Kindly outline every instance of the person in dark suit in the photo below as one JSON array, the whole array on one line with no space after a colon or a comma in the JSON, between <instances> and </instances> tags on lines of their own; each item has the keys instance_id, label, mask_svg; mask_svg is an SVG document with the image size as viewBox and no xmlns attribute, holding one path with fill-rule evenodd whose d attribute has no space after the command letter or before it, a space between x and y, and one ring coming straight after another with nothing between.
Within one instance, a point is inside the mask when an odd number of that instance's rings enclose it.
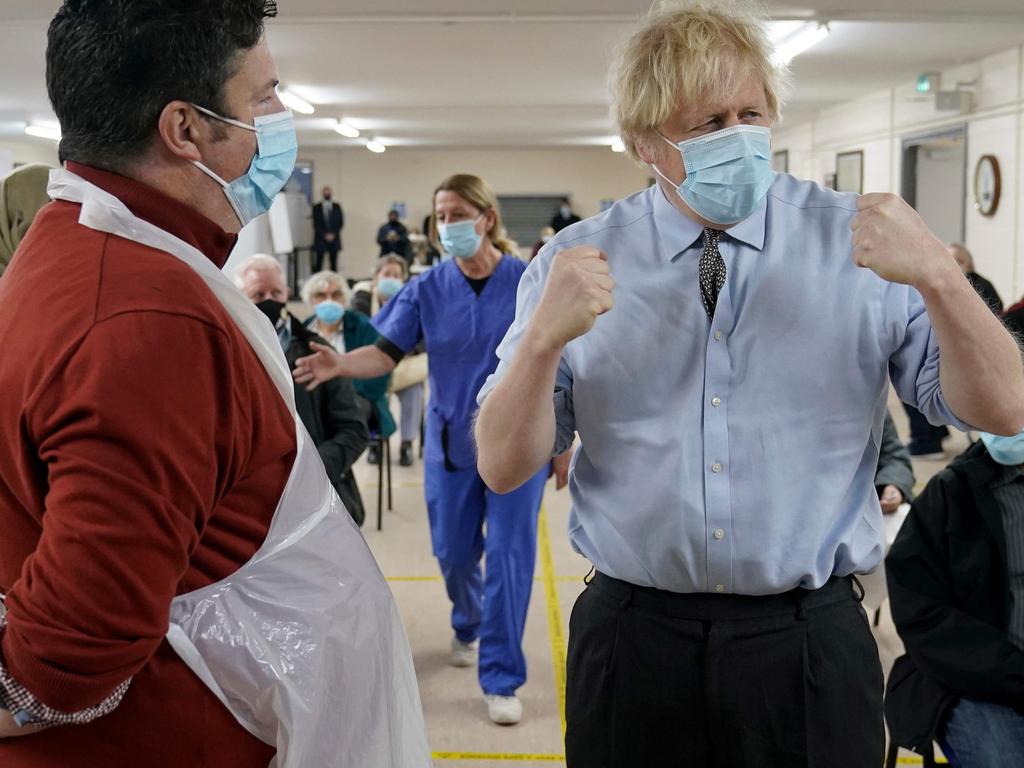
<instances>
[{"instance_id":1,"label":"person in dark suit","mask_svg":"<svg viewBox=\"0 0 1024 768\"><path fill-rule=\"evenodd\" d=\"M569 198L565 197L560 200L560 207L558 212L552 219L550 225L556 233L569 226L582 220L581 218L572 211L572 207Z\"/></svg>"},{"instance_id":2,"label":"person in dark suit","mask_svg":"<svg viewBox=\"0 0 1024 768\"><path fill-rule=\"evenodd\" d=\"M333 201L332 188L326 185L322 191L322 201L313 207L313 221L315 238L314 243L314 259L312 265L312 273L320 272L323 266L323 258L326 253L329 257L331 271L338 271L338 255L342 248L342 242L341 231L344 226L344 214L341 205Z\"/></svg>"},{"instance_id":3,"label":"person in dark suit","mask_svg":"<svg viewBox=\"0 0 1024 768\"><path fill-rule=\"evenodd\" d=\"M378 234L377 241L380 247L380 257L386 256L390 253L397 254L411 264L410 253L410 242L407 229L400 220L398 211L392 209L388 215L388 221L380 227Z\"/></svg>"}]
</instances>

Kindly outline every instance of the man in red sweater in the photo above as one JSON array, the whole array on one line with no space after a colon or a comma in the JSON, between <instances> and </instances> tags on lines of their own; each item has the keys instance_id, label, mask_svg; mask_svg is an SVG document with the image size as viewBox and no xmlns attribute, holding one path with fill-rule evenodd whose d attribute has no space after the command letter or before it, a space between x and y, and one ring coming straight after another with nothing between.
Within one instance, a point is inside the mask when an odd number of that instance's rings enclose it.
<instances>
[{"instance_id":1,"label":"man in red sweater","mask_svg":"<svg viewBox=\"0 0 1024 768\"><path fill-rule=\"evenodd\" d=\"M165 642L171 599L228 577L251 558L263 541L295 459L294 418L247 340L198 274L171 254L80 225L81 205L60 200L44 207L0 283L0 592L5 593L6 616L0 620L0 764L5 768L266 767L275 751L249 734ZM232 201L210 172L238 188L258 151L255 131L260 117L285 111L275 92L278 75L263 35L264 19L276 15L275 3L259 0L67 0L50 25L47 55L48 92L64 132L60 151L69 171L121 200L134 215L183 240L222 268L251 209Z\"/></svg>"}]
</instances>

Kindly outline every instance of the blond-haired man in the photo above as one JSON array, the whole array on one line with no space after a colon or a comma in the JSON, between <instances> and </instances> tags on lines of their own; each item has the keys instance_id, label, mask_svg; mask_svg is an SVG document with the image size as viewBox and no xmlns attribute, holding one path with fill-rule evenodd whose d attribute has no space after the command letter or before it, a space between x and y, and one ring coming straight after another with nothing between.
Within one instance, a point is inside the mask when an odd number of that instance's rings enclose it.
<instances>
[{"instance_id":1,"label":"blond-haired man","mask_svg":"<svg viewBox=\"0 0 1024 768\"><path fill-rule=\"evenodd\" d=\"M969 286L947 250L903 201L892 195L845 196L770 170L770 127L779 115L781 71L773 67L763 23L741 12L689 6L653 12L623 49L616 74L618 124L630 153L658 174L659 183L556 235L527 270L520 286L516 319L498 352L501 363L481 392L477 432L480 474L499 493L513 488L579 435L572 476L571 540L598 572L575 606L570 626L566 742L568 766L834 766L874 768L883 760L882 673L852 576L876 568L883 555L881 511L873 479L890 376L898 394L934 420L1012 435L1024 424L1024 377L1017 347Z\"/></svg>"}]
</instances>

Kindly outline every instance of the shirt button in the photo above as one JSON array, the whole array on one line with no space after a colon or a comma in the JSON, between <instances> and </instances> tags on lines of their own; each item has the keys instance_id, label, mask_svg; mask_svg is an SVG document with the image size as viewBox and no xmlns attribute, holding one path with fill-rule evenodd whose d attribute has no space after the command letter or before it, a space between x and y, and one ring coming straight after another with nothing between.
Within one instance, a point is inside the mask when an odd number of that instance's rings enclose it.
<instances>
[{"instance_id":1,"label":"shirt button","mask_svg":"<svg viewBox=\"0 0 1024 768\"><path fill-rule=\"evenodd\" d=\"M715 341L721 341L721 340L723 336L722 332L720 330L716 330L714 334L714 337Z\"/></svg>"},{"instance_id":2,"label":"shirt button","mask_svg":"<svg viewBox=\"0 0 1024 768\"><path fill-rule=\"evenodd\" d=\"M711 401L712 407L716 407L720 406L722 402L721 398L716 396Z\"/></svg>"},{"instance_id":3,"label":"shirt button","mask_svg":"<svg viewBox=\"0 0 1024 768\"><path fill-rule=\"evenodd\" d=\"M721 540L724 538L725 534L724 530L720 528L713 531L713 537L717 540Z\"/></svg>"},{"instance_id":4,"label":"shirt button","mask_svg":"<svg viewBox=\"0 0 1024 768\"><path fill-rule=\"evenodd\" d=\"M715 591L719 593L723 593L725 590L725 586L722 584L716 584L715 587Z\"/></svg>"},{"instance_id":5,"label":"shirt button","mask_svg":"<svg viewBox=\"0 0 1024 768\"><path fill-rule=\"evenodd\" d=\"M716 462L717 463L712 464L711 468L713 473L720 473L722 470L722 466L720 463Z\"/></svg>"}]
</instances>

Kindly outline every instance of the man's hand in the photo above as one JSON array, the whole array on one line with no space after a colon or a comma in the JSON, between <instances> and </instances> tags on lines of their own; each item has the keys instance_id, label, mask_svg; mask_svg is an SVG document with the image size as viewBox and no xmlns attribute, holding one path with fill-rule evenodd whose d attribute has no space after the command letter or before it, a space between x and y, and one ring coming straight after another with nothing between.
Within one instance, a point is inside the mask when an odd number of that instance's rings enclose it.
<instances>
[{"instance_id":1,"label":"man's hand","mask_svg":"<svg viewBox=\"0 0 1024 768\"><path fill-rule=\"evenodd\" d=\"M561 349L570 341L589 332L599 316L611 310L614 304L612 294L615 284L611 277L606 254L588 245L563 250L554 256L544 292L530 323L531 330L544 345L553 349Z\"/></svg>"},{"instance_id":2,"label":"man's hand","mask_svg":"<svg viewBox=\"0 0 1024 768\"><path fill-rule=\"evenodd\" d=\"M883 514L892 514L896 512L900 505L905 501L901 491L895 485L886 485L880 497L880 503Z\"/></svg>"},{"instance_id":3,"label":"man's hand","mask_svg":"<svg viewBox=\"0 0 1024 768\"><path fill-rule=\"evenodd\" d=\"M916 211L897 195L884 193L864 194L858 198L858 212L851 224L854 248L853 259L858 266L870 269L886 281L920 287L938 278L960 273L960 269L944 244L930 231Z\"/></svg>"},{"instance_id":4,"label":"man's hand","mask_svg":"<svg viewBox=\"0 0 1024 768\"><path fill-rule=\"evenodd\" d=\"M561 490L567 486L570 466L574 450L570 449L554 457L551 461L549 473L549 477L556 477L556 490Z\"/></svg>"},{"instance_id":5,"label":"man's hand","mask_svg":"<svg viewBox=\"0 0 1024 768\"><path fill-rule=\"evenodd\" d=\"M324 238L325 242L334 242L335 238L335 237L334 233L328 232L324 234Z\"/></svg>"},{"instance_id":6,"label":"man's hand","mask_svg":"<svg viewBox=\"0 0 1024 768\"><path fill-rule=\"evenodd\" d=\"M294 380L301 384L305 384L308 390L312 391L320 384L344 374L344 366L342 356L331 347L311 342L311 348L315 350L315 354L298 359L293 373Z\"/></svg>"}]
</instances>

